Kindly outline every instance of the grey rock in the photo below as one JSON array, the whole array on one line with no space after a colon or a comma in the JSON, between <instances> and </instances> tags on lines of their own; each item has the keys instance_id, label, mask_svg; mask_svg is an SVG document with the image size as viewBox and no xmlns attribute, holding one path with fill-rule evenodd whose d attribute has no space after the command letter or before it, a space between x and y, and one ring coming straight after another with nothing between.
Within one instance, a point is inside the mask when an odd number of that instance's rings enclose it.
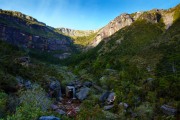
<instances>
[{"instance_id":1,"label":"grey rock","mask_svg":"<svg viewBox=\"0 0 180 120\"><path fill-rule=\"evenodd\" d=\"M77 98L80 100L82 100L86 99L89 93L90 89L87 87L83 87L83 89L82 87L78 93L76 93Z\"/></svg>"},{"instance_id":2,"label":"grey rock","mask_svg":"<svg viewBox=\"0 0 180 120\"><path fill-rule=\"evenodd\" d=\"M102 102L105 102L106 101L108 97L111 92L110 92L106 91L108 92L103 93L100 98L99 100Z\"/></svg>"},{"instance_id":3,"label":"grey rock","mask_svg":"<svg viewBox=\"0 0 180 120\"><path fill-rule=\"evenodd\" d=\"M83 86L90 87L92 86L92 82L89 82L87 81L83 83Z\"/></svg>"},{"instance_id":4,"label":"grey rock","mask_svg":"<svg viewBox=\"0 0 180 120\"><path fill-rule=\"evenodd\" d=\"M59 108L57 105L53 104L52 103L51 107L54 111L55 110Z\"/></svg>"},{"instance_id":5,"label":"grey rock","mask_svg":"<svg viewBox=\"0 0 180 120\"><path fill-rule=\"evenodd\" d=\"M110 36L119 30L123 28L132 24L133 23L133 19L130 15L125 13L126 14L123 14L117 17L113 20L107 25L100 30L94 40L94 41L89 45L94 47L96 46L105 38L109 37Z\"/></svg>"},{"instance_id":6,"label":"grey rock","mask_svg":"<svg viewBox=\"0 0 180 120\"><path fill-rule=\"evenodd\" d=\"M119 106L122 106L126 109L130 106L126 103L121 102L120 101Z\"/></svg>"},{"instance_id":7,"label":"grey rock","mask_svg":"<svg viewBox=\"0 0 180 120\"><path fill-rule=\"evenodd\" d=\"M50 83L49 87L50 91L49 95L51 98L53 93L54 95L59 101L61 99L62 95L60 82L54 78L50 78Z\"/></svg>"},{"instance_id":8,"label":"grey rock","mask_svg":"<svg viewBox=\"0 0 180 120\"><path fill-rule=\"evenodd\" d=\"M72 51L72 46L73 42L71 38L61 34L59 34L55 32L51 29L41 22L40 22L29 16L23 15L22 13L14 12L10 12L10 14L5 14L2 12L9 12L7 11L1 11L0 14L0 19L5 19L10 22L15 23L18 25L22 26L26 31L16 28L18 27L11 26L9 23L8 25L4 24L1 21L0 25L0 29L1 33L0 32L0 37L2 41L5 41L16 46L19 46L25 48L32 48L37 50L46 51L62 50L64 52L68 52ZM46 33L50 33L51 35L52 36L45 35L47 34L41 35L42 34L36 35L35 35L29 31L33 30L32 29ZM38 24L28 24L27 21L32 21ZM12 13L14 15L9 15Z\"/></svg>"},{"instance_id":9,"label":"grey rock","mask_svg":"<svg viewBox=\"0 0 180 120\"><path fill-rule=\"evenodd\" d=\"M66 97L75 99L75 96L76 92L75 94L76 91L74 86L66 86Z\"/></svg>"},{"instance_id":10,"label":"grey rock","mask_svg":"<svg viewBox=\"0 0 180 120\"><path fill-rule=\"evenodd\" d=\"M177 109L176 109L171 106L166 105L162 105L161 108L161 109L163 112L164 113L168 115L176 115L177 113Z\"/></svg>"},{"instance_id":11,"label":"grey rock","mask_svg":"<svg viewBox=\"0 0 180 120\"><path fill-rule=\"evenodd\" d=\"M108 104L109 104L113 103L116 97L114 92L111 92L108 97L107 100Z\"/></svg>"},{"instance_id":12,"label":"grey rock","mask_svg":"<svg viewBox=\"0 0 180 120\"><path fill-rule=\"evenodd\" d=\"M152 78L148 78L142 83L145 84L151 82L155 79Z\"/></svg>"},{"instance_id":13,"label":"grey rock","mask_svg":"<svg viewBox=\"0 0 180 120\"><path fill-rule=\"evenodd\" d=\"M61 115L65 115L66 113L66 112L60 109L58 109L55 111Z\"/></svg>"},{"instance_id":14,"label":"grey rock","mask_svg":"<svg viewBox=\"0 0 180 120\"><path fill-rule=\"evenodd\" d=\"M106 105L108 106L104 106L104 110L109 110L113 108L115 106L113 105Z\"/></svg>"},{"instance_id":15,"label":"grey rock","mask_svg":"<svg viewBox=\"0 0 180 120\"><path fill-rule=\"evenodd\" d=\"M16 79L18 86L22 87L24 83L24 81L22 77L18 76L17 78L16 76Z\"/></svg>"},{"instance_id":16,"label":"grey rock","mask_svg":"<svg viewBox=\"0 0 180 120\"><path fill-rule=\"evenodd\" d=\"M79 36L77 37L82 36L88 36L97 32L99 31L97 30L75 30L67 28L57 28L57 30L58 30L66 35L71 36L77 36L75 37Z\"/></svg>"},{"instance_id":17,"label":"grey rock","mask_svg":"<svg viewBox=\"0 0 180 120\"><path fill-rule=\"evenodd\" d=\"M153 81L155 79L151 78L147 78L147 81Z\"/></svg>"},{"instance_id":18,"label":"grey rock","mask_svg":"<svg viewBox=\"0 0 180 120\"><path fill-rule=\"evenodd\" d=\"M42 116L38 119L41 120L60 120L60 118L53 116Z\"/></svg>"},{"instance_id":19,"label":"grey rock","mask_svg":"<svg viewBox=\"0 0 180 120\"><path fill-rule=\"evenodd\" d=\"M54 82L53 80L50 84L50 89L52 90L56 90L60 88L60 82L56 80Z\"/></svg>"},{"instance_id":20,"label":"grey rock","mask_svg":"<svg viewBox=\"0 0 180 120\"><path fill-rule=\"evenodd\" d=\"M32 85L31 80L30 82L29 80L24 83L24 84L26 88L27 89L31 89L32 87Z\"/></svg>"}]
</instances>

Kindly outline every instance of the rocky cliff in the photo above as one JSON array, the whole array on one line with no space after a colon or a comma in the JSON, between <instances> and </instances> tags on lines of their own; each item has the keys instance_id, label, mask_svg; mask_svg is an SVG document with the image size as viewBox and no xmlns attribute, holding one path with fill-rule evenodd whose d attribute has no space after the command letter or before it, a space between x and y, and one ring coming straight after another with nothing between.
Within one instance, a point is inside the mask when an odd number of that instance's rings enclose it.
<instances>
[{"instance_id":1,"label":"rocky cliff","mask_svg":"<svg viewBox=\"0 0 180 120\"><path fill-rule=\"evenodd\" d=\"M99 31L97 30L77 30L66 28L57 28L57 30L64 34L68 36L75 37L77 37L88 36L97 32Z\"/></svg>"},{"instance_id":2,"label":"rocky cliff","mask_svg":"<svg viewBox=\"0 0 180 120\"><path fill-rule=\"evenodd\" d=\"M164 10L154 9L149 11L143 12L138 12L131 14L124 13L117 17L104 27L98 32L95 38L89 45L90 47L94 47L98 45L103 39L108 37L110 36L119 30L125 27L130 25L136 21L139 20L145 20L149 22L155 23L162 22L165 24L165 28L168 29L172 24L174 20L175 14L175 13L179 11L180 5L179 5L174 8L168 9L169 10Z\"/></svg>"},{"instance_id":3,"label":"rocky cliff","mask_svg":"<svg viewBox=\"0 0 180 120\"><path fill-rule=\"evenodd\" d=\"M40 22L33 18L29 16L23 14L19 12L8 11L0 10L0 39L8 42L15 45L27 48L32 48L40 50L52 51L59 50L66 52L69 51L69 53L72 49L71 46L72 48L73 41L68 37L58 33L54 31L54 28L47 26L44 23Z\"/></svg>"}]
</instances>

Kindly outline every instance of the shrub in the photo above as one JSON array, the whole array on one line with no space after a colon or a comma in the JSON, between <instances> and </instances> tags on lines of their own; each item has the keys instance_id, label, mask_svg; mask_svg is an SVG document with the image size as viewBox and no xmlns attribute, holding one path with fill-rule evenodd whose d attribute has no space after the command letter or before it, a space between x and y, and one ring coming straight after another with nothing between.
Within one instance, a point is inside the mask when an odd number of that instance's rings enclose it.
<instances>
[{"instance_id":1,"label":"shrub","mask_svg":"<svg viewBox=\"0 0 180 120\"><path fill-rule=\"evenodd\" d=\"M81 109L77 116L77 119L80 120L96 120L94 119L99 120L104 120L105 118L105 116L101 108L97 105L92 104L91 101L85 100L87 101L84 101L81 107Z\"/></svg>"},{"instance_id":2,"label":"shrub","mask_svg":"<svg viewBox=\"0 0 180 120\"><path fill-rule=\"evenodd\" d=\"M6 109L6 102L8 97L6 93L2 92L0 92L0 118L4 117L5 115L6 110L5 112Z\"/></svg>"},{"instance_id":3,"label":"shrub","mask_svg":"<svg viewBox=\"0 0 180 120\"><path fill-rule=\"evenodd\" d=\"M140 105L140 106L135 109L135 110L138 115L139 119L146 120L151 120L153 117L153 106L149 103L147 102Z\"/></svg>"},{"instance_id":4,"label":"shrub","mask_svg":"<svg viewBox=\"0 0 180 120\"><path fill-rule=\"evenodd\" d=\"M19 107L16 109L16 113L14 115L10 116L7 117L8 120L35 120L42 115L46 113L46 112L50 107L51 101L47 98L45 93L43 89L39 87L38 88L32 87L34 88L30 90L22 91L20 94L20 103L21 103Z\"/></svg>"}]
</instances>

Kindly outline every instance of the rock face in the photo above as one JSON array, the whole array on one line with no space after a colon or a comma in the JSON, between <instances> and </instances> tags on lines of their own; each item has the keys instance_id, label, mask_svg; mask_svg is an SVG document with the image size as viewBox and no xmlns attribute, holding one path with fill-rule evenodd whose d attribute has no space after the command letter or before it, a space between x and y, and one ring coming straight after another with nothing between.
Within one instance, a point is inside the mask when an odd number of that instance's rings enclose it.
<instances>
[{"instance_id":1,"label":"rock face","mask_svg":"<svg viewBox=\"0 0 180 120\"><path fill-rule=\"evenodd\" d=\"M92 43L91 47L92 46L95 47L97 45L105 38L109 37L110 36L119 30L123 28L132 24L134 20L133 17L130 16L132 15L125 13L117 17L113 20L107 25L102 29L100 30ZM139 16L136 15L135 19L137 19Z\"/></svg>"},{"instance_id":2,"label":"rock face","mask_svg":"<svg viewBox=\"0 0 180 120\"><path fill-rule=\"evenodd\" d=\"M94 47L98 45L102 40L110 36L119 30L125 27L130 25L134 22L138 20L145 20L149 22L156 23L161 22L161 19L164 23L167 30L172 24L173 22L174 11L173 10L164 10L155 9L145 12L138 12L131 14L124 13L117 17L104 27L98 32L95 38L89 45L89 47ZM168 11L168 13L166 12Z\"/></svg>"},{"instance_id":3,"label":"rock face","mask_svg":"<svg viewBox=\"0 0 180 120\"><path fill-rule=\"evenodd\" d=\"M67 28L57 28L57 30L58 30L62 33L69 36L76 37L88 36L94 33L98 32L98 30L75 30Z\"/></svg>"},{"instance_id":4,"label":"rock face","mask_svg":"<svg viewBox=\"0 0 180 120\"><path fill-rule=\"evenodd\" d=\"M173 17L174 13L166 13L168 14L163 14L163 17L162 15L164 22L165 26L166 24L166 29L168 29L173 23Z\"/></svg>"},{"instance_id":5,"label":"rock face","mask_svg":"<svg viewBox=\"0 0 180 120\"><path fill-rule=\"evenodd\" d=\"M95 39L92 44L92 46L94 46L98 45L101 41L103 39L110 36L120 29L126 26L128 26L132 24L133 22L133 21L132 17L128 14L123 14L121 15L116 18L103 28L99 31Z\"/></svg>"},{"instance_id":6,"label":"rock face","mask_svg":"<svg viewBox=\"0 0 180 120\"><path fill-rule=\"evenodd\" d=\"M53 51L56 50L67 51L71 51L72 45L73 44L72 40L68 37L61 34L57 33L51 28L47 26L43 23L39 22L35 19L31 17L18 12L6 11L0 10L0 40L2 40L17 46L20 46L26 48L31 48L41 50Z\"/></svg>"}]
</instances>

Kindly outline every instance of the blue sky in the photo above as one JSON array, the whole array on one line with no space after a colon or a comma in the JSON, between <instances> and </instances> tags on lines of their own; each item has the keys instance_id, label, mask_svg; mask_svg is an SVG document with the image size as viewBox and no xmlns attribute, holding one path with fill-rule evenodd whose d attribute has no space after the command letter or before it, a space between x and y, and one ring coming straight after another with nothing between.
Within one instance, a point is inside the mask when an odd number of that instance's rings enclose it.
<instances>
[{"instance_id":1,"label":"blue sky","mask_svg":"<svg viewBox=\"0 0 180 120\"><path fill-rule=\"evenodd\" d=\"M6 10L12 10L19 11L23 13L31 16L39 20L40 21L45 23L53 27L66 27L68 28L84 30L97 29L102 27L119 15L122 13L133 13L133 12L149 10L155 8L165 9L176 6L180 1L180 0L0 0L0 8Z\"/></svg>"}]
</instances>

